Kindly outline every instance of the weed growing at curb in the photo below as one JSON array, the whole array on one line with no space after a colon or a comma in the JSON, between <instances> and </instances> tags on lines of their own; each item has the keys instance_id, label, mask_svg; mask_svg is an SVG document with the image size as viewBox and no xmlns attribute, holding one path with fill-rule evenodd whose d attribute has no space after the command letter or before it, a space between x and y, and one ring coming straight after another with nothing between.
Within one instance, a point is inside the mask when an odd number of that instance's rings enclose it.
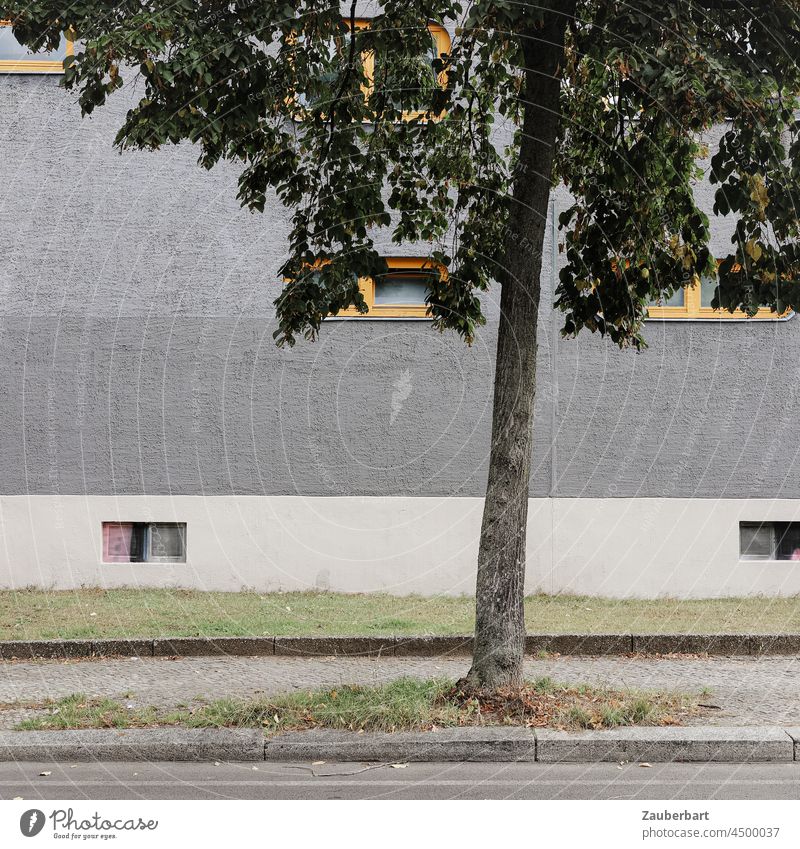
<instances>
[{"instance_id":1,"label":"weed growing at curb","mask_svg":"<svg viewBox=\"0 0 800 849\"><path fill-rule=\"evenodd\" d=\"M548 678L539 678L520 689L466 694L459 692L450 681L441 679L425 680L403 678L375 687L348 685L333 689L294 693L262 699L225 699L172 709L126 706L107 698L92 698L80 693L39 705L29 704L24 707L37 713L17 723L16 730L36 730L176 726L190 728L263 728L266 734L321 728L360 731L418 731L449 727L496 726L546 727L567 730L611 728L634 725L664 726L681 724L681 718L697 713L696 699L685 694L613 690L595 686L559 684Z\"/></svg>"}]
</instances>

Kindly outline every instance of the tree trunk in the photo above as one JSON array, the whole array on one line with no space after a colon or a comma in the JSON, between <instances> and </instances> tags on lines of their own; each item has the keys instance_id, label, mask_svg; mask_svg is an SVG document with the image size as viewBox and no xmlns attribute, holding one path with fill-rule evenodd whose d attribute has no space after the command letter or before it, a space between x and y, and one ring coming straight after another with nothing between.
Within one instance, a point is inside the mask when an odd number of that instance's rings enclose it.
<instances>
[{"instance_id":1,"label":"tree trunk","mask_svg":"<svg viewBox=\"0 0 800 849\"><path fill-rule=\"evenodd\" d=\"M542 261L555 144L560 123L559 96L567 16L574 14L575 0L556 0L557 11L546 11L543 27L530 31L523 39L526 62L522 134L507 236L497 265L502 287L496 363L490 463L479 550L476 595L476 623L473 664L464 684L471 688L488 689L519 686L522 682L525 630L523 601L526 555L526 533L536 377L537 331Z\"/></svg>"}]
</instances>

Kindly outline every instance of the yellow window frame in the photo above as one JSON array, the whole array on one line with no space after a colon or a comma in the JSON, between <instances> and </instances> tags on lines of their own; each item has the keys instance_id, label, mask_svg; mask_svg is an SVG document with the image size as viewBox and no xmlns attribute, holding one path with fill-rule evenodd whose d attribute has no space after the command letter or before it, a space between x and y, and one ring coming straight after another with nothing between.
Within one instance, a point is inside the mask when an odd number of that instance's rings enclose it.
<instances>
[{"instance_id":1,"label":"yellow window frame","mask_svg":"<svg viewBox=\"0 0 800 849\"><path fill-rule=\"evenodd\" d=\"M64 72L63 60L43 59L32 58L28 59L8 60L0 60L0 73L60 74ZM74 56L74 44L71 38L66 38L66 56ZM0 20L0 27L9 27L13 24L8 20Z\"/></svg>"},{"instance_id":2,"label":"yellow window frame","mask_svg":"<svg viewBox=\"0 0 800 849\"><path fill-rule=\"evenodd\" d=\"M448 32L442 25L428 23L427 28L433 38L436 48L436 55L438 59L443 54L449 54L451 47L451 40ZM375 57L373 51L367 51L362 58L366 76L369 82L364 89L365 98L369 97L373 90L375 81ZM402 115L404 121L413 120L427 113L421 111L407 112ZM357 19L355 28L366 29L370 26L370 19ZM443 88L447 85L447 73L443 70L438 76L439 85Z\"/></svg>"},{"instance_id":3,"label":"yellow window frame","mask_svg":"<svg viewBox=\"0 0 800 849\"><path fill-rule=\"evenodd\" d=\"M691 319L734 320L756 320L775 319L781 317L767 308L762 308L752 317L743 311L737 310L731 313L726 310L702 306L701 284L684 286L684 304L680 306L648 306L648 317L655 319Z\"/></svg>"},{"instance_id":4,"label":"yellow window frame","mask_svg":"<svg viewBox=\"0 0 800 849\"><path fill-rule=\"evenodd\" d=\"M365 100L372 94L375 78L375 58L374 51L365 51L360 55L367 83L361 87ZM449 54L451 46L451 41L448 31L441 25L429 23L428 30L433 38L436 46L437 58L444 54ZM368 29L371 25L371 18L357 18L354 22L355 30L361 30ZM410 120L420 117L424 112L403 112L403 120ZM444 88L447 83L447 74L443 71L438 76L439 83ZM351 22L347 19L343 19L349 30Z\"/></svg>"},{"instance_id":5,"label":"yellow window frame","mask_svg":"<svg viewBox=\"0 0 800 849\"><path fill-rule=\"evenodd\" d=\"M372 318L429 318L429 308L427 304L375 304L375 282L373 278L359 278L359 286L369 311L364 315L353 307L338 313L338 316L367 319ZM447 278L447 271L442 267L434 264L424 257L387 257L386 261L390 273L403 273L438 272L443 280Z\"/></svg>"}]
</instances>

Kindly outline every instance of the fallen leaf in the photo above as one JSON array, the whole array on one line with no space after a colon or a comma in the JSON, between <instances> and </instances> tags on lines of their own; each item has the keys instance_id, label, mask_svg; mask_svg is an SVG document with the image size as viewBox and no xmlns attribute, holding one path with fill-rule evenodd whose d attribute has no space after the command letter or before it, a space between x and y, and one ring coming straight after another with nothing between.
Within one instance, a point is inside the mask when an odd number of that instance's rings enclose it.
<instances>
[{"instance_id":1,"label":"fallen leaf","mask_svg":"<svg viewBox=\"0 0 800 849\"><path fill-rule=\"evenodd\" d=\"M407 768L408 764L406 763L396 763L394 764L390 764L391 768L398 769L402 769Z\"/></svg>"},{"instance_id":2,"label":"fallen leaf","mask_svg":"<svg viewBox=\"0 0 800 849\"><path fill-rule=\"evenodd\" d=\"M643 762L639 764L640 767L649 768L653 767L652 766L652 764L645 762Z\"/></svg>"}]
</instances>

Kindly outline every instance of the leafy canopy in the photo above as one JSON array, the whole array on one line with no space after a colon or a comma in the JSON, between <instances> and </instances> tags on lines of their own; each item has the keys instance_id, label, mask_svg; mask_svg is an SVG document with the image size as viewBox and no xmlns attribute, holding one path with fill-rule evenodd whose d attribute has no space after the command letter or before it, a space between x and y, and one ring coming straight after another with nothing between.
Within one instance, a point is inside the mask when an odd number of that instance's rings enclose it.
<instances>
[{"instance_id":1,"label":"leafy canopy","mask_svg":"<svg viewBox=\"0 0 800 849\"><path fill-rule=\"evenodd\" d=\"M386 270L372 239L377 228L390 228L394 242L422 242L430 258L450 272L434 283L428 300L436 327L455 329L469 342L483 319L478 293L503 276L506 224L513 212L513 181L534 178L517 156L525 99L523 46L536 39L546 18L559 14L567 31L561 92L563 113L552 182L566 184L573 202L561 217L567 254L556 295L567 336L586 328L608 335L620 345L642 345L641 326L648 303L706 275L719 275L715 306L754 313L763 304L779 311L800 306L798 190L800 186L800 0L541 0L537 3L384 0L366 25L356 4L314 0L180 0L162 3L145 0L76 0L67 5L47 0L0 0L0 18L10 18L17 38L32 48L54 47L63 31L78 39L74 57L67 57L64 85L79 92L82 112L88 115L136 73L144 80L143 96L128 113L115 142L122 148L155 148L187 140L197 144L204 168L226 159L242 164L238 198L248 208L262 211L273 191L293 216L284 274L290 281L277 301L279 344L317 333L323 317L351 306L366 309L356 279ZM710 178L717 186L714 214L735 217L735 237L719 267L709 250L709 220L697 207L693 193L704 132L721 123L725 127L713 156ZM437 53L428 28L430 22L449 25L454 35L448 54Z\"/></svg>"}]
</instances>

